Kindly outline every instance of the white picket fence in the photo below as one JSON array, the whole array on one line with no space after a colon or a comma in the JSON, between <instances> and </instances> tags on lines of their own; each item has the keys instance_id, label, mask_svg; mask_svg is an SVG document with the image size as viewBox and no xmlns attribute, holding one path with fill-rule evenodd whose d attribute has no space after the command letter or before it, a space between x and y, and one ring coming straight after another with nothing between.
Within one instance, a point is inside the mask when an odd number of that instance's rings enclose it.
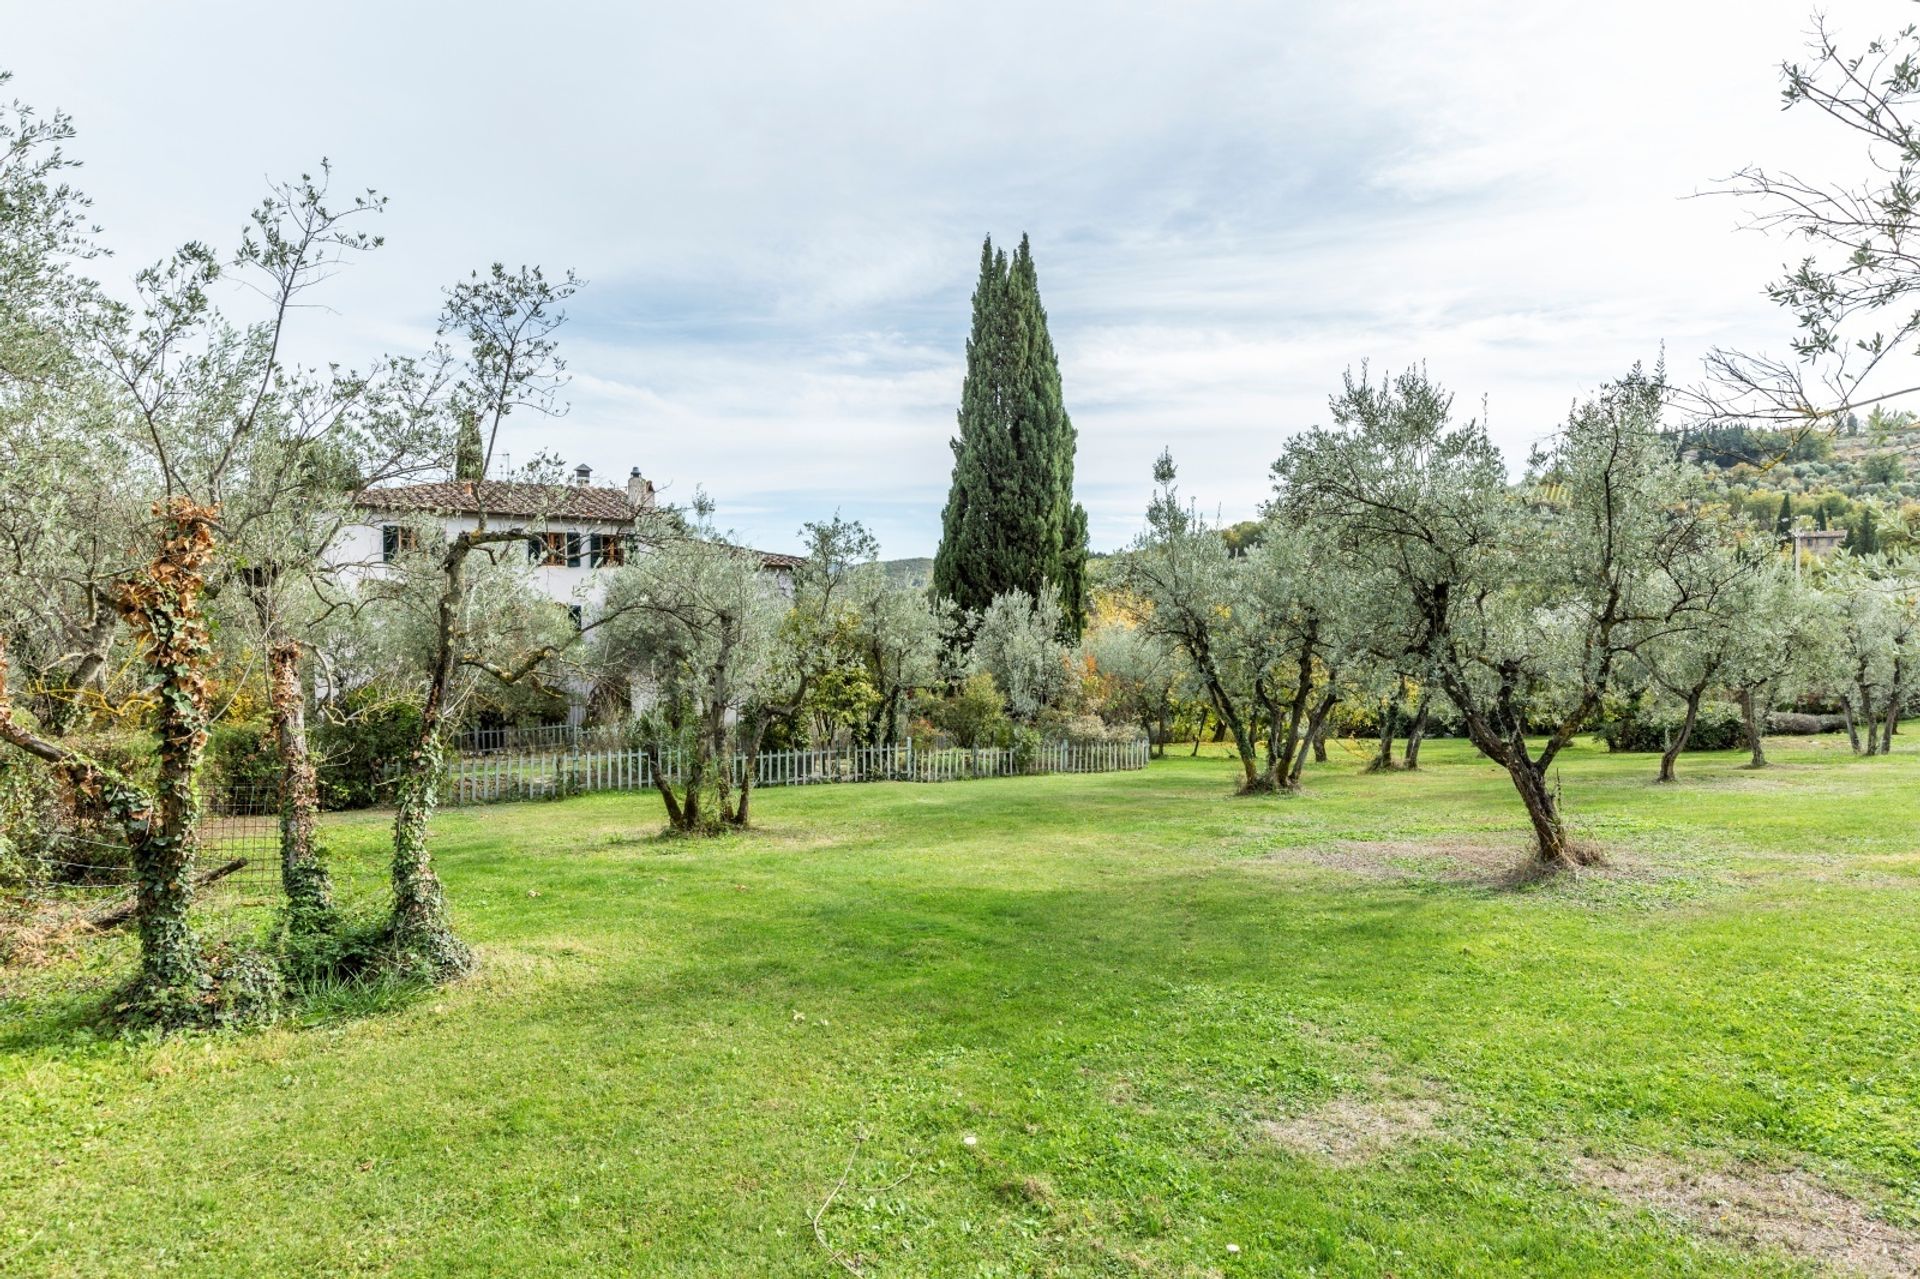
<instances>
[{"instance_id":1,"label":"white picket fence","mask_svg":"<svg viewBox=\"0 0 1920 1279\"><path fill-rule=\"evenodd\" d=\"M1022 760L1014 749L941 747L918 750L909 742L896 746L762 752L754 762L754 787L885 781L938 782L1053 773L1089 773L1144 769L1150 749L1144 738L1127 742L1046 744ZM441 803L458 806L555 797L592 792L650 790L655 785L648 756L638 748L514 754L498 753L450 760L441 790ZM684 777L685 759L680 752L665 752L661 763L669 779ZM736 784L745 774L746 758L737 755L729 762Z\"/></svg>"}]
</instances>

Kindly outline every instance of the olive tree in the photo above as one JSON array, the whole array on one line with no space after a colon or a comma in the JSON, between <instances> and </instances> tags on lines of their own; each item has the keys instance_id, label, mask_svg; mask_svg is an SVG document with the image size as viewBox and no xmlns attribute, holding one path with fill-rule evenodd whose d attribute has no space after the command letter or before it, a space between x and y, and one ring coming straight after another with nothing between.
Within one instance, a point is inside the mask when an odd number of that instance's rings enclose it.
<instances>
[{"instance_id":1,"label":"olive tree","mask_svg":"<svg viewBox=\"0 0 1920 1279\"><path fill-rule=\"evenodd\" d=\"M595 649L601 667L631 676L647 704L639 722L640 745L665 808L671 831L697 835L746 822L734 774L732 727L744 711L764 698L775 675L775 659L787 603L762 569L758 555L718 535L703 500L690 515L618 570L608 586L609 621Z\"/></svg>"},{"instance_id":2,"label":"olive tree","mask_svg":"<svg viewBox=\"0 0 1920 1279\"><path fill-rule=\"evenodd\" d=\"M1835 565L1823 585L1822 599L1831 611L1831 638L1838 661L1835 680L1854 752L1869 756L1888 753L1906 694L1920 636L1920 603L1916 602L1915 579L1904 564L1883 557L1849 558Z\"/></svg>"},{"instance_id":3,"label":"olive tree","mask_svg":"<svg viewBox=\"0 0 1920 1279\"><path fill-rule=\"evenodd\" d=\"M417 568L407 579L434 583L411 593L431 608L414 675L421 712L417 737L406 756L397 762L391 878L393 897L383 949L397 970L436 981L456 976L471 967L472 953L454 934L446 910L444 890L433 868L428 833L446 753L445 736L460 700L457 676L477 672L508 686L533 678L587 629L519 635L506 645L479 643L480 628L500 618L485 606L485 587L505 580L504 572L473 572L477 566L500 571L527 562L525 547L536 537L523 526L497 524L481 503L473 526L449 534L422 529L421 545L430 548L430 573ZM440 343L429 358L405 365L415 415L438 424L449 453L476 429L484 443L482 473L490 466L504 422L515 412L548 415L563 411L557 399L566 377L556 334L565 320L564 304L581 285L571 272L551 281L538 266L509 269L497 263L448 289L440 323ZM558 500L561 490L540 462L523 478ZM556 628L563 611L548 609L547 625Z\"/></svg>"},{"instance_id":4,"label":"olive tree","mask_svg":"<svg viewBox=\"0 0 1920 1279\"><path fill-rule=\"evenodd\" d=\"M1418 369L1377 381L1350 374L1331 403L1332 427L1316 427L1294 438L1274 468L1278 504L1296 518L1319 522L1380 574L1405 603L1399 643L1428 667L1460 715L1475 747L1507 772L1528 815L1539 861L1551 865L1591 860L1595 854L1571 841L1548 769L1601 704L1632 652L1655 568L1698 543L1698 517L1679 501L1684 480L1659 429L1661 385L1637 370L1577 408L1534 466L1536 483L1518 489L1508 483L1503 459L1479 420L1455 421L1451 396Z\"/></svg>"},{"instance_id":5,"label":"olive tree","mask_svg":"<svg viewBox=\"0 0 1920 1279\"><path fill-rule=\"evenodd\" d=\"M1742 591L1746 616L1735 625L1731 635L1733 650L1723 675L1740 711L1752 769L1767 766L1764 745L1769 710L1807 688L1817 686L1839 666L1837 616L1816 585L1800 576L1782 556L1765 560Z\"/></svg>"},{"instance_id":6,"label":"olive tree","mask_svg":"<svg viewBox=\"0 0 1920 1279\"><path fill-rule=\"evenodd\" d=\"M1065 616L1056 590L1047 584L1036 598L1017 588L995 596L970 628L974 636L969 658L969 672L990 674L1006 701L1007 709L1015 719L1030 723L1042 710L1059 703L1071 689L1070 648L1057 637L1066 632Z\"/></svg>"},{"instance_id":7,"label":"olive tree","mask_svg":"<svg viewBox=\"0 0 1920 1279\"><path fill-rule=\"evenodd\" d=\"M1246 792L1292 791L1300 785L1306 748L1334 703L1335 672L1351 641L1352 601L1362 590L1349 574L1350 560L1314 530L1271 519L1260 542L1239 556L1192 505L1180 502L1172 457L1163 453L1154 470L1159 490L1149 508L1148 525L1119 567L1120 584L1143 601L1143 632L1181 654L1235 743Z\"/></svg>"},{"instance_id":8,"label":"olive tree","mask_svg":"<svg viewBox=\"0 0 1920 1279\"><path fill-rule=\"evenodd\" d=\"M1081 653L1092 670L1097 687L1097 707L1105 720L1138 724L1156 754L1164 753L1183 672L1177 652L1147 633L1136 618L1095 615L1082 638Z\"/></svg>"},{"instance_id":9,"label":"olive tree","mask_svg":"<svg viewBox=\"0 0 1920 1279\"><path fill-rule=\"evenodd\" d=\"M1647 587L1647 614L1637 624L1632 650L1638 667L1655 687L1681 705L1682 717L1661 755L1656 780L1663 783L1675 781L1677 761L1690 739L1707 693L1727 686L1755 645L1751 630L1773 626L1776 622L1756 609L1763 595L1763 566L1778 559L1771 547L1761 550L1732 544L1730 540L1712 539L1701 546L1696 554L1676 555L1655 566Z\"/></svg>"},{"instance_id":10,"label":"olive tree","mask_svg":"<svg viewBox=\"0 0 1920 1279\"><path fill-rule=\"evenodd\" d=\"M1146 525L1118 566L1118 584L1143 602L1142 631L1181 655L1216 716L1232 736L1242 772L1242 789L1256 790L1262 787L1254 710L1249 692L1233 678L1224 624L1232 608L1235 586L1233 562L1227 543L1192 502L1182 500L1177 487L1177 471L1169 452L1161 453L1153 473L1157 490L1149 505Z\"/></svg>"},{"instance_id":11,"label":"olive tree","mask_svg":"<svg viewBox=\"0 0 1920 1279\"><path fill-rule=\"evenodd\" d=\"M868 744L892 746L899 740L903 716L911 697L939 682L944 634L942 612L926 592L893 583L879 564L866 564L855 570L850 585L852 604L849 641L863 664L873 696L862 736Z\"/></svg>"},{"instance_id":12,"label":"olive tree","mask_svg":"<svg viewBox=\"0 0 1920 1279\"><path fill-rule=\"evenodd\" d=\"M1336 702L1339 667L1353 655L1358 602L1369 593L1348 570L1340 550L1309 527L1271 519L1260 542L1231 563L1231 604L1221 627L1221 649L1230 678L1248 692L1258 722L1266 728L1265 765L1254 789L1291 792L1300 786L1308 746Z\"/></svg>"},{"instance_id":13,"label":"olive tree","mask_svg":"<svg viewBox=\"0 0 1920 1279\"><path fill-rule=\"evenodd\" d=\"M737 795L723 818L736 826L748 825L759 756L768 730L777 720L791 719L830 684L846 687L850 681L864 684L866 672L858 662L849 642L857 623L856 577L863 568L874 567L878 544L861 524L835 516L832 520L808 523L801 531L809 552L792 573L792 595L782 618L779 637L754 695L746 703L737 734L740 759Z\"/></svg>"}]
</instances>

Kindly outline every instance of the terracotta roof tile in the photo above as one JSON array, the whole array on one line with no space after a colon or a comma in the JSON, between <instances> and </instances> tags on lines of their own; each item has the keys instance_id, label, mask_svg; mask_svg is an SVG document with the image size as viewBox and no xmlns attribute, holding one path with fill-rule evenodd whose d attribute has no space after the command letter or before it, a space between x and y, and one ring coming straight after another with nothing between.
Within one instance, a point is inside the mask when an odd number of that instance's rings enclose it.
<instances>
[{"instance_id":1,"label":"terracotta roof tile","mask_svg":"<svg viewBox=\"0 0 1920 1279\"><path fill-rule=\"evenodd\" d=\"M459 514L476 514L483 511L490 516L545 517L624 523L633 521L637 510L624 490L602 486L554 485L494 481L472 482L446 481L366 489L356 495L356 501L365 508L390 511L432 511Z\"/></svg>"},{"instance_id":2,"label":"terracotta roof tile","mask_svg":"<svg viewBox=\"0 0 1920 1279\"><path fill-rule=\"evenodd\" d=\"M630 524L638 511L624 490L598 486L552 485L495 481L478 482L443 481L365 489L356 494L356 503L365 509L388 512L419 511L469 515L485 512L489 516L569 519ZM806 562L804 557L777 552L755 551L766 569L795 569Z\"/></svg>"}]
</instances>

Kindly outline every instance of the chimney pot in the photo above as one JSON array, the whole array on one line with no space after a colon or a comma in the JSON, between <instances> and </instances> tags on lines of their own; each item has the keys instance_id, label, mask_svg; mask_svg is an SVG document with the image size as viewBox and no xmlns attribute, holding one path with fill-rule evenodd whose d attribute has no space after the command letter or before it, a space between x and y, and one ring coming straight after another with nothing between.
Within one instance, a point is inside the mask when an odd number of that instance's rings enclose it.
<instances>
[{"instance_id":1,"label":"chimney pot","mask_svg":"<svg viewBox=\"0 0 1920 1279\"><path fill-rule=\"evenodd\" d=\"M588 486L591 480L592 468L589 464L582 463L576 467L574 473L576 486Z\"/></svg>"}]
</instances>

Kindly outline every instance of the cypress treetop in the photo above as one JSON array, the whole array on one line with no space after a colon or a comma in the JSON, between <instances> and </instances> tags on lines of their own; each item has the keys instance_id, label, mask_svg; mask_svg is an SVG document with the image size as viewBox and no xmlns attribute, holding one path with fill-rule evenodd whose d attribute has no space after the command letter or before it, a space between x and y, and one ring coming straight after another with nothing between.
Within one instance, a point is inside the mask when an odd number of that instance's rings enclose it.
<instances>
[{"instance_id":1,"label":"cypress treetop","mask_svg":"<svg viewBox=\"0 0 1920 1279\"><path fill-rule=\"evenodd\" d=\"M968 610L980 612L998 595L1016 588L1036 597L1049 582L1059 591L1068 629L1077 634L1085 614L1086 515L1072 497L1076 434L1065 408L1057 356L1049 333L1029 242L1025 236L1011 258L988 238L982 248L956 436L951 442L956 461L933 573L934 590Z\"/></svg>"}]
</instances>

